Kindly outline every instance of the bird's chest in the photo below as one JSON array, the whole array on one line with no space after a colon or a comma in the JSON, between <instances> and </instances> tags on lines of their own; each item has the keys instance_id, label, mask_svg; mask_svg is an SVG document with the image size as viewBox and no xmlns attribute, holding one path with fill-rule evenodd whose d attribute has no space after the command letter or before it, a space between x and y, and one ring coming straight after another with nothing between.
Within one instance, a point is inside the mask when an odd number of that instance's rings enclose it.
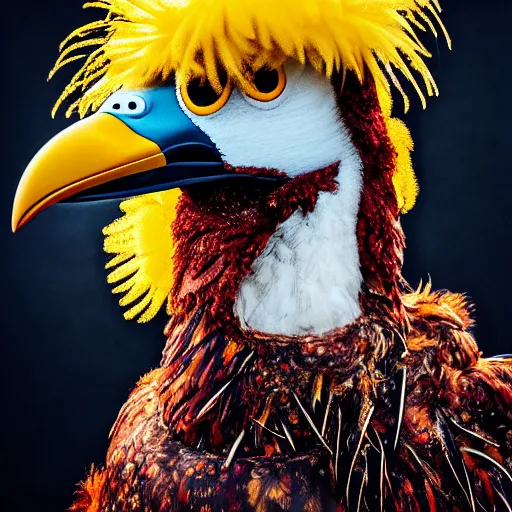
<instances>
[{"instance_id":1,"label":"bird's chest","mask_svg":"<svg viewBox=\"0 0 512 512\"><path fill-rule=\"evenodd\" d=\"M136 391L137 402L127 404L120 416L120 422L114 429L114 436L108 459L108 474L102 496L101 510L131 511L226 510L264 511L269 510L336 510L337 501L329 454L310 438L311 449L304 451L296 434L307 431L307 423L294 414L289 405L268 400L269 408L280 411L281 417L263 410L256 419L263 427L247 425L245 438L236 451L232 452L235 442L228 444L228 454L218 454L188 446L177 440L169 426L162 422L155 385L161 376L156 370L141 388ZM263 377L261 388L290 384L289 367L280 365L276 379L270 379L268 372L258 367L251 375ZM274 443L272 431L277 425L279 421L278 442L267 456L253 456L244 448L254 442L260 448ZM278 398L278 389L274 389L272 397ZM238 408L239 415L243 417L243 410ZM287 440L283 432L289 432Z\"/></svg>"}]
</instances>

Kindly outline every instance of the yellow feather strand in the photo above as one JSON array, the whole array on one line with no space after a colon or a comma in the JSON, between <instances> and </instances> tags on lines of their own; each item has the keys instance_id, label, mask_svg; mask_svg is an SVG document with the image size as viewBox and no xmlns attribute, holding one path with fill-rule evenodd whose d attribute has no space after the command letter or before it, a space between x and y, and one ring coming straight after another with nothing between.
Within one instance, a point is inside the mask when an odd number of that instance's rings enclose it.
<instances>
[{"instance_id":1,"label":"yellow feather strand","mask_svg":"<svg viewBox=\"0 0 512 512\"><path fill-rule=\"evenodd\" d=\"M101 20L92 22L71 32L62 42L59 47L59 50L62 51L66 48L73 39L77 38L81 38L85 37L89 33L98 30L105 29L109 29L109 23L105 20Z\"/></svg>"},{"instance_id":2,"label":"yellow feather strand","mask_svg":"<svg viewBox=\"0 0 512 512\"><path fill-rule=\"evenodd\" d=\"M125 253L120 253L109 261L106 266L106 269L114 268L132 257L132 255L128 253L124 252Z\"/></svg>"},{"instance_id":3,"label":"yellow feather strand","mask_svg":"<svg viewBox=\"0 0 512 512\"><path fill-rule=\"evenodd\" d=\"M386 118L386 124L389 135L394 145L397 155L397 160L396 164L397 168L393 177L393 181L395 188L399 207L402 213L405 213L412 209L416 201L419 190L412 165L411 154L414 148L414 144L412 138L408 129L404 122L396 118Z\"/></svg>"},{"instance_id":4,"label":"yellow feather strand","mask_svg":"<svg viewBox=\"0 0 512 512\"><path fill-rule=\"evenodd\" d=\"M97 46L103 44L106 38L94 38L90 39L76 42L63 49L54 67L53 73L62 67L65 64L61 64L66 60L66 57L75 51L83 49L88 47ZM89 64L81 70L80 74L85 74L89 68ZM52 76L52 74L49 75Z\"/></svg>"},{"instance_id":5,"label":"yellow feather strand","mask_svg":"<svg viewBox=\"0 0 512 512\"><path fill-rule=\"evenodd\" d=\"M443 34L447 42L449 50L450 49L452 49L452 42L448 32L444 24L440 18L438 11L441 13L441 9L440 6L437 2L433 2L438 5L438 10L437 12L435 9L432 5L426 5L426 7L432 14L439 26L443 32Z\"/></svg>"},{"instance_id":6,"label":"yellow feather strand","mask_svg":"<svg viewBox=\"0 0 512 512\"><path fill-rule=\"evenodd\" d=\"M421 31L426 33L427 29L416 17L413 13L407 12L404 17L415 27Z\"/></svg>"},{"instance_id":7,"label":"yellow feather strand","mask_svg":"<svg viewBox=\"0 0 512 512\"><path fill-rule=\"evenodd\" d=\"M410 101L407 95L401 85L392 68L390 64L386 64L385 67L388 74L392 82L400 93L403 99L404 103L404 108L406 114L409 110L410 106ZM423 102L425 97L421 96Z\"/></svg>"},{"instance_id":8,"label":"yellow feather strand","mask_svg":"<svg viewBox=\"0 0 512 512\"><path fill-rule=\"evenodd\" d=\"M136 197L123 202L120 206L125 215L102 230L105 236L104 251L115 256L105 265L108 270L112 269L108 276L108 283L117 284L112 293L124 294L120 300L120 306L130 308L123 314L128 321L134 318L140 323L149 321L157 314L168 296L173 284L173 269L174 243L171 228L176 216L176 207L182 192L178 189Z\"/></svg>"},{"instance_id":9,"label":"yellow feather strand","mask_svg":"<svg viewBox=\"0 0 512 512\"><path fill-rule=\"evenodd\" d=\"M124 307L129 305L133 303L138 299L144 296L151 287L150 283L143 280L138 280L138 282L120 299L119 304ZM139 261L139 267L141 264Z\"/></svg>"},{"instance_id":10,"label":"yellow feather strand","mask_svg":"<svg viewBox=\"0 0 512 512\"><path fill-rule=\"evenodd\" d=\"M83 54L78 54L70 57L66 59L62 59L62 54L59 59L58 66L56 65L52 70L48 77L49 80L52 79L56 71L62 67L63 67L75 61L80 60L87 57L87 55Z\"/></svg>"},{"instance_id":11,"label":"yellow feather strand","mask_svg":"<svg viewBox=\"0 0 512 512\"><path fill-rule=\"evenodd\" d=\"M123 314L126 320L132 320L144 310L146 310L151 303L154 298L154 293L149 292L134 306ZM143 323L142 321L138 323ZM157 311L158 313L159 307Z\"/></svg>"},{"instance_id":12,"label":"yellow feather strand","mask_svg":"<svg viewBox=\"0 0 512 512\"><path fill-rule=\"evenodd\" d=\"M128 261L122 265L111 272L108 276L108 283L111 284L118 282L130 275L138 271L140 263L135 259L137 258L133 258Z\"/></svg>"},{"instance_id":13,"label":"yellow feather strand","mask_svg":"<svg viewBox=\"0 0 512 512\"><path fill-rule=\"evenodd\" d=\"M412 21L409 17L399 16L397 18L397 22L400 23L404 30L415 42L418 46L424 50L424 55L428 55L428 52L420 40L414 29L413 25L418 27L421 31L425 31L424 27L420 24L415 25L414 20L414 16Z\"/></svg>"},{"instance_id":14,"label":"yellow feather strand","mask_svg":"<svg viewBox=\"0 0 512 512\"><path fill-rule=\"evenodd\" d=\"M411 153L415 147L410 133L404 122L396 118L391 118L392 110L392 103L389 96L389 92L386 90L390 85L386 82L377 83L377 91L388 133L396 152L396 169L393 178L393 183L395 188L397 200L401 213L406 213L412 209L416 201L419 191L419 189L412 164Z\"/></svg>"},{"instance_id":15,"label":"yellow feather strand","mask_svg":"<svg viewBox=\"0 0 512 512\"><path fill-rule=\"evenodd\" d=\"M138 276L134 275L126 281L124 282L120 285L114 288L113 287L112 293L117 294L123 293L129 290L137 281L137 277Z\"/></svg>"}]
</instances>

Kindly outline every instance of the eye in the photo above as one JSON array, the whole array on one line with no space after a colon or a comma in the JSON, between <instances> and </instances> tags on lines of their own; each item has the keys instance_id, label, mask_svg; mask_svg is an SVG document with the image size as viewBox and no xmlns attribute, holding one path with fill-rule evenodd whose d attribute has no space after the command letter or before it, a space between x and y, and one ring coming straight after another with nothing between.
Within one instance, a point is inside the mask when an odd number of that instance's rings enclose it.
<instances>
[{"instance_id":1,"label":"eye","mask_svg":"<svg viewBox=\"0 0 512 512\"><path fill-rule=\"evenodd\" d=\"M140 96L136 94L127 92L117 92L107 99L98 111L102 112L106 112L115 114L128 115L136 117L143 115L147 112L147 105L145 100Z\"/></svg>"},{"instance_id":2,"label":"eye","mask_svg":"<svg viewBox=\"0 0 512 512\"><path fill-rule=\"evenodd\" d=\"M186 107L193 113L199 116L205 116L213 114L223 108L229 99L232 91L232 84L228 79L226 74L221 74L220 79L223 89L220 94L215 90L206 78L195 78L186 83L181 84L180 90L183 101Z\"/></svg>"},{"instance_id":3,"label":"eye","mask_svg":"<svg viewBox=\"0 0 512 512\"><path fill-rule=\"evenodd\" d=\"M252 80L252 87L246 91L247 96L255 100L262 102L269 102L275 100L282 94L286 87L286 75L282 66L277 69L262 68L255 73Z\"/></svg>"}]
</instances>

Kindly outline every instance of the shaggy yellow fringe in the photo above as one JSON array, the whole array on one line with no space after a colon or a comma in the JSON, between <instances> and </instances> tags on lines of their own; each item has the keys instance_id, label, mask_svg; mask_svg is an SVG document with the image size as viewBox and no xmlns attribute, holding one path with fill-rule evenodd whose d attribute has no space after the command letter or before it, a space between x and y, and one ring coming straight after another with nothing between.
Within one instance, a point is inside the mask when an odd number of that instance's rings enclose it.
<instances>
[{"instance_id":1,"label":"shaggy yellow fringe","mask_svg":"<svg viewBox=\"0 0 512 512\"><path fill-rule=\"evenodd\" d=\"M139 196L122 202L120 206L125 215L102 230L105 236L104 248L107 253L115 255L107 264L106 269L114 268L108 276L108 283L117 285L112 292L124 294L120 301L120 306L129 307L124 314L125 319L130 320L138 316L137 321L141 323L148 322L156 315L167 298L173 284L173 261L175 245L171 231L171 227L176 217L176 208L181 192L178 188L167 191Z\"/></svg>"},{"instance_id":2,"label":"shaggy yellow fringe","mask_svg":"<svg viewBox=\"0 0 512 512\"><path fill-rule=\"evenodd\" d=\"M416 35L416 30L429 31L437 35L436 24L450 40L439 17L440 7L438 0L99 0L86 3L84 7L97 7L107 10L107 18L86 25L71 33L61 46L62 52L50 76L68 63L82 58L87 50L95 48L57 102L54 111L77 90L82 96L68 108L68 116L77 109L82 117L91 109L96 110L110 94L121 88L141 88L162 80L176 72L185 77L206 76L214 86L219 87L218 63L242 86L247 85L248 68L258 68L264 65L280 65L287 57L309 64L329 77L336 71L354 71L362 82L368 70L379 86L389 93L391 82L402 92L407 110L410 103L396 76L398 70L415 88L424 106L426 102L425 93L430 96L439 92L423 59L430 56ZM417 76L424 83L422 88L417 80Z\"/></svg>"}]
</instances>

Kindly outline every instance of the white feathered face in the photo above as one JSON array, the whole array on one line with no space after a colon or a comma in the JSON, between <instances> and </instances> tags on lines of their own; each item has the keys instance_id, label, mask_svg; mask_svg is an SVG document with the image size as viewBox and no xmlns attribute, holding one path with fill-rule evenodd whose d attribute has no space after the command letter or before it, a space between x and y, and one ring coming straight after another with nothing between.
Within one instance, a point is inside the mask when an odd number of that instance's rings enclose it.
<instances>
[{"instance_id":1,"label":"white feathered face","mask_svg":"<svg viewBox=\"0 0 512 512\"><path fill-rule=\"evenodd\" d=\"M322 193L313 212L305 216L299 210L282 224L270 239L264 251L253 264L253 272L242 281L235 306L235 311L243 326L270 334L294 335L321 334L353 322L360 314L359 296L361 285L356 229L358 209L362 185L361 160L344 123L331 82L310 67L289 60L284 67L286 83L279 95L270 101L257 100L234 88L221 109L209 115L199 115L191 111L189 98L183 98L183 87L177 86L178 101L186 114L216 145L226 163L236 168L276 169L293 178L339 162L338 189L335 193Z\"/></svg>"},{"instance_id":2,"label":"white feathered face","mask_svg":"<svg viewBox=\"0 0 512 512\"><path fill-rule=\"evenodd\" d=\"M281 170L291 177L326 167L334 162L353 159L356 152L340 115L333 86L327 78L308 66L303 66L294 61L289 61L284 65L285 86L277 98L267 101L259 101L248 96L235 87L224 106L211 115L196 115L185 104L180 86L177 87L177 96L182 109L192 122L208 135L220 151L226 163L236 167L252 167Z\"/></svg>"}]
</instances>

